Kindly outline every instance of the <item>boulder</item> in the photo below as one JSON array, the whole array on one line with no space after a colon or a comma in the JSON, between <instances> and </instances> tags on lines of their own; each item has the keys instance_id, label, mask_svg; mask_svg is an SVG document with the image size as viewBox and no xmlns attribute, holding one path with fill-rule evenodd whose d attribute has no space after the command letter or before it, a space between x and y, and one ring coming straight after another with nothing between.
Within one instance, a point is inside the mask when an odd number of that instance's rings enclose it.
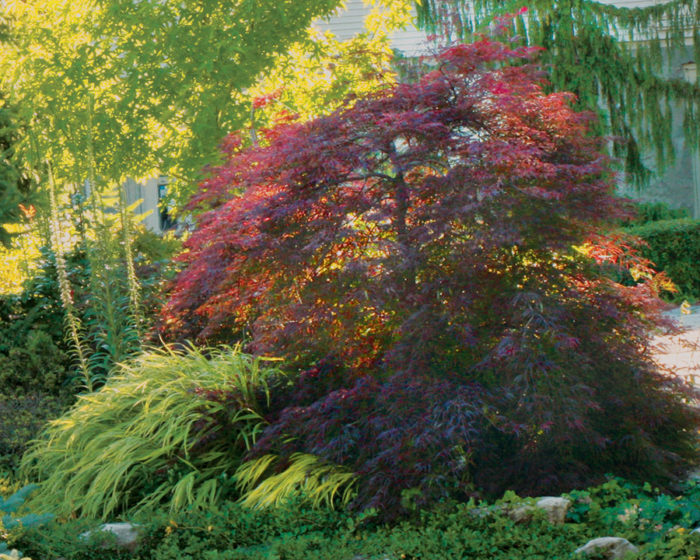
<instances>
[{"instance_id":1,"label":"boulder","mask_svg":"<svg viewBox=\"0 0 700 560\"><path fill-rule=\"evenodd\" d=\"M534 516L535 506L528 504L523 505L510 509L506 509L506 515L512 520L517 523L526 523L532 520L533 514Z\"/></svg>"},{"instance_id":2,"label":"boulder","mask_svg":"<svg viewBox=\"0 0 700 560\"><path fill-rule=\"evenodd\" d=\"M571 505L571 501L569 499L561 497L542 497L537 500L536 507L545 511L547 514L549 521L554 524L563 524L568 510Z\"/></svg>"},{"instance_id":3,"label":"boulder","mask_svg":"<svg viewBox=\"0 0 700 560\"><path fill-rule=\"evenodd\" d=\"M134 552L140 543L140 525L125 522L119 523L107 523L103 524L97 529L93 531L88 531L80 535L80 538L84 540L90 539L94 534L101 533L107 533L114 536L114 541L106 539L102 546L107 548L113 541L118 548L122 548Z\"/></svg>"},{"instance_id":4,"label":"boulder","mask_svg":"<svg viewBox=\"0 0 700 560\"><path fill-rule=\"evenodd\" d=\"M26 557L23 557L19 551L13 548L11 551L0 554L0 560L32 560Z\"/></svg>"},{"instance_id":5,"label":"boulder","mask_svg":"<svg viewBox=\"0 0 700 560\"><path fill-rule=\"evenodd\" d=\"M638 549L626 539L619 537L602 537L591 540L583 546L576 550L576 554L584 554L589 555L594 553L601 554L607 559L612 560L623 559L627 553L635 553Z\"/></svg>"},{"instance_id":6,"label":"boulder","mask_svg":"<svg viewBox=\"0 0 700 560\"><path fill-rule=\"evenodd\" d=\"M560 497L541 497L533 504L524 504L510 509L506 512L509 518L518 523L528 522L532 520L534 513L537 509L545 511L550 522L554 524L560 524L564 523L567 512L571 504L571 500Z\"/></svg>"}]
</instances>

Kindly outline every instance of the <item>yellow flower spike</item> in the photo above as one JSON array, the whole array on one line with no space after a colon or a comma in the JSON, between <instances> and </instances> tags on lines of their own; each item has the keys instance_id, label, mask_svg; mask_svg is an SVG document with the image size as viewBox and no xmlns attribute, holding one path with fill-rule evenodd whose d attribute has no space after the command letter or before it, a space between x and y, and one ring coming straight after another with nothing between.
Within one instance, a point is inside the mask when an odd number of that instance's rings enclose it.
<instances>
[{"instance_id":1,"label":"yellow flower spike","mask_svg":"<svg viewBox=\"0 0 700 560\"><path fill-rule=\"evenodd\" d=\"M680 306L680 310L681 314L683 314L688 315L692 313L691 307L688 301L684 300Z\"/></svg>"}]
</instances>

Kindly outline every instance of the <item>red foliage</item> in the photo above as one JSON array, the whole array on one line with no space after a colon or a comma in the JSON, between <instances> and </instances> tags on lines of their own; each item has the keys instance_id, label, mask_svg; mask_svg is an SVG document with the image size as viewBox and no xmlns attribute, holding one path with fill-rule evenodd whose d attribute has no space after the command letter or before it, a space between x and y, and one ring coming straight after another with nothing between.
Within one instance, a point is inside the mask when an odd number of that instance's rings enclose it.
<instances>
[{"instance_id":1,"label":"red foliage","mask_svg":"<svg viewBox=\"0 0 700 560\"><path fill-rule=\"evenodd\" d=\"M550 253L567 250L617 207L597 140L586 136L587 117L569 109L567 94L543 95L532 66L493 68L494 64L531 56L532 50L484 40L446 50L442 67L417 84L401 85L310 123L284 125L274 129L266 147L239 150L205 182L192 204L215 210L203 215L184 258L189 267L180 277L166 312L167 333L212 341L249 335L254 351L316 358L330 353L362 368L374 365L396 346L398 332L436 328L461 340L472 327L463 321L491 289L506 280L512 285L500 292L508 299L516 274L502 274L505 266L524 273ZM409 363L418 363L421 348L414 348Z\"/></svg>"},{"instance_id":2,"label":"red foliage","mask_svg":"<svg viewBox=\"0 0 700 560\"><path fill-rule=\"evenodd\" d=\"M170 339L194 338L208 343L245 339L253 352L283 356L291 366L307 367L321 360L343 365L342 382L328 391L351 387L367 375L379 380L397 374L467 385L476 383L495 398L507 457L500 461L499 474L479 480L495 488L523 469L529 478L511 486L533 490L584 483L607 471L621 470L633 460L637 474L667 476L696 452L692 449L694 413L685 404L679 386L656 372L646 349L649 320L639 308L654 302L650 284L624 289L603 277L593 260L577 251L608 222L627 211L613 193L613 179L597 138L588 134L589 115L571 110L569 93L543 94L541 73L527 61L535 51L484 39L443 52L440 67L416 84L400 84L308 123L283 124L269 131L265 146L240 149L204 183L193 204L206 209L183 257L186 264L164 311L162 333ZM314 422L312 409L286 415ZM604 448L605 459L588 460Z\"/></svg>"}]
</instances>

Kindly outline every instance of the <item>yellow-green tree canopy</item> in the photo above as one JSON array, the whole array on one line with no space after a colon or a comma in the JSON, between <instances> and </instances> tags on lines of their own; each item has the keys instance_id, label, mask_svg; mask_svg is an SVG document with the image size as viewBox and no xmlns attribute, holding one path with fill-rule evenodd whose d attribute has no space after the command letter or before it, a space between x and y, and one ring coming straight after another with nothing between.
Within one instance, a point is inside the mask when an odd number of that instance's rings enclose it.
<instances>
[{"instance_id":1,"label":"yellow-green tree canopy","mask_svg":"<svg viewBox=\"0 0 700 560\"><path fill-rule=\"evenodd\" d=\"M157 170L190 181L204 165L216 158L217 146L226 133L241 126L250 115L242 100L262 70L279 54L304 36L313 19L330 14L342 0L51 0L43 3L15 1L3 3L15 33L1 55L2 75L13 102L23 110L31 124L32 140L26 147L38 161L52 160L58 181L78 183L93 173L107 181L119 181L128 175L142 177Z\"/></svg>"},{"instance_id":2,"label":"yellow-green tree canopy","mask_svg":"<svg viewBox=\"0 0 700 560\"><path fill-rule=\"evenodd\" d=\"M688 83L681 76L669 77L664 67L680 52L697 61L700 50L700 2L696 0L672 0L645 7L628 8L587 0L560 0L556 2L541 0L416 0L419 26L452 38L467 38L490 24L495 18L508 13L517 15L510 24L526 44L545 46L544 59L551 69L550 80L554 89L575 92L581 108L600 109L606 131L626 141L615 145L616 155L623 158L631 178L643 180L649 175L639 156L644 151L654 149L657 164L660 168L674 157L671 142L672 106L675 102L683 109L685 138L691 146L697 146L700 91L697 83Z\"/></svg>"}]
</instances>

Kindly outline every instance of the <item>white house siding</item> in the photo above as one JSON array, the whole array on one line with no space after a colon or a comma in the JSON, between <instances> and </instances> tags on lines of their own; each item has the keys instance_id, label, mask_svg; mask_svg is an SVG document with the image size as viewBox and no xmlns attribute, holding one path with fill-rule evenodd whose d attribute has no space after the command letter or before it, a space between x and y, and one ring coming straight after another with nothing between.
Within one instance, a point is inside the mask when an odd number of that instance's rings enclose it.
<instances>
[{"instance_id":1,"label":"white house siding","mask_svg":"<svg viewBox=\"0 0 700 560\"><path fill-rule=\"evenodd\" d=\"M124 188L126 193L126 201L129 206L139 201L138 206L134 209L134 213L137 217L141 218L141 222L147 229L156 233L162 233L164 224L160 208L160 203L159 190L161 186L167 184L167 178L163 177L147 179L143 184L137 182L132 179L127 179L124 184Z\"/></svg>"},{"instance_id":2,"label":"white house siding","mask_svg":"<svg viewBox=\"0 0 700 560\"><path fill-rule=\"evenodd\" d=\"M315 27L321 31L331 31L338 40L347 40L366 30L364 22L372 7L365 4L363 0L347 0L345 8L339 8L335 15L325 20L320 20L315 23ZM397 31L390 35L392 47L400 52L405 56L417 56L426 52L426 34L412 25L405 29Z\"/></svg>"}]
</instances>

